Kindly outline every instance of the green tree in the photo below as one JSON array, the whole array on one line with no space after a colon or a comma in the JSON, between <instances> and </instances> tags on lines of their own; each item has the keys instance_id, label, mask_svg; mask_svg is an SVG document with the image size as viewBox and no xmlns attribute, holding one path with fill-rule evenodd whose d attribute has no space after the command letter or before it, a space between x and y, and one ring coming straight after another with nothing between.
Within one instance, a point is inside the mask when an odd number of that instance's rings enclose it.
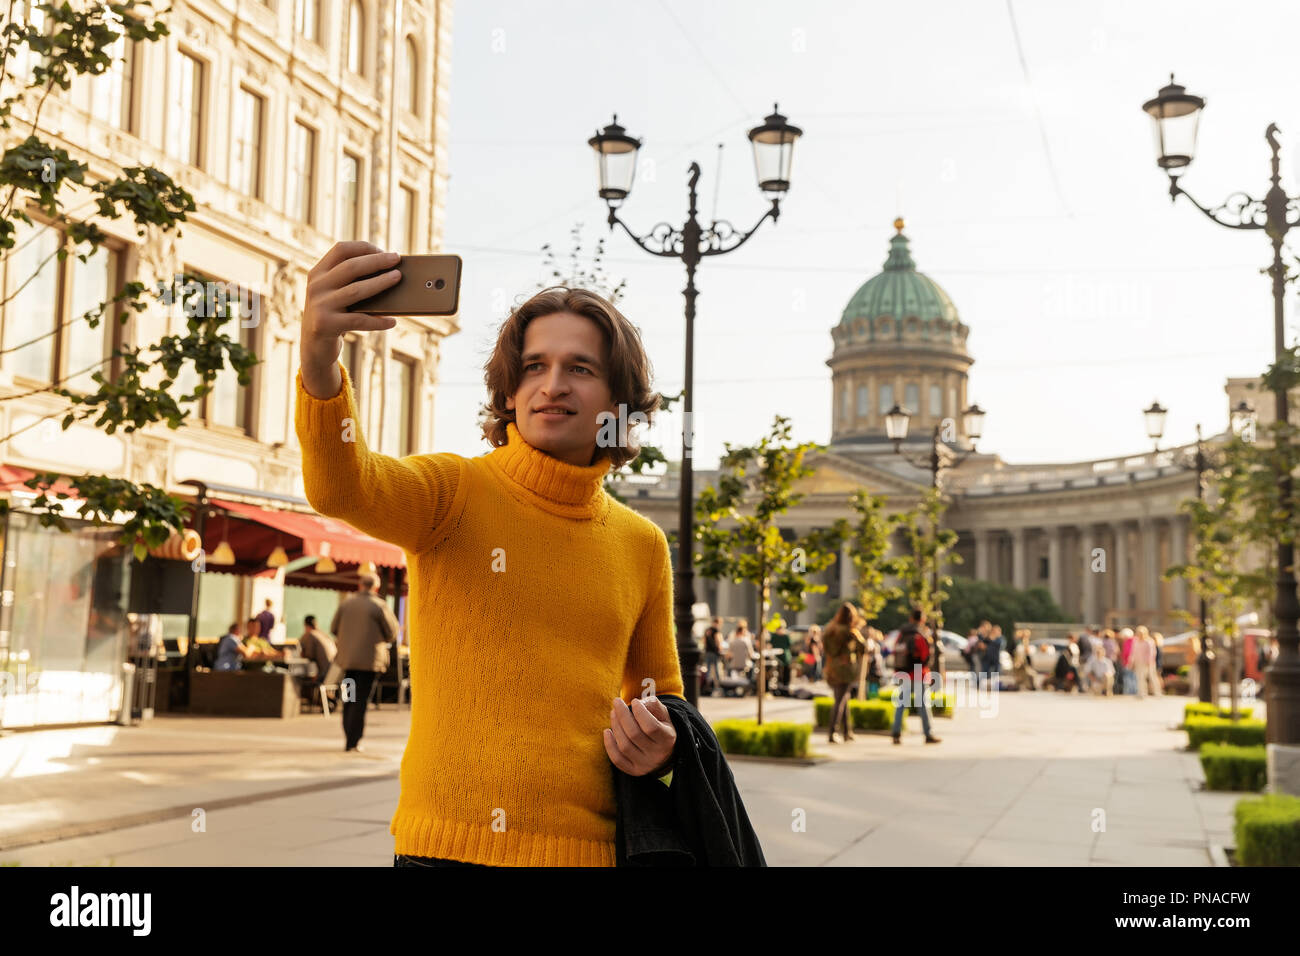
<instances>
[{"instance_id":1,"label":"green tree","mask_svg":"<svg viewBox=\"0 0 1300 956\"><path fill-rule=\"evenodd\" d=\"M1046 588L1036 587L1021 590L1008 585L954 576L949 584L945 605L947 628L963 636L985 619L1002 627L1005 634L1013 634L1015 621L1068 622L1073 619L1057 605ZM908 607L902 600L890 602L881 617L879 626L883 629L898 627L906 620Z\"/></svg>"},{"instance_id":2,"label":"green tree","mask_svg":"<svg viewBox=\"0 0 1300 956\"><path fill-rule=\"evenodd\" d=\"M696 537L701 549L694 557L701 577L754 583L759 591L758 628L759 669L757 722L762 724L767 675L763 653L766 632L776 630L786 624L779 613L768 615L774 590L787 610L804 610L806 594L826 591L826 584L813 584L807 576L823 571L834 561L840 541L837 529L819 529L793 541L784 538L776 519L798 503L804 495L793 491L796 482L814 473L803 461L808 453L825 448L810 442L791 447L791 420L777 415L770 433L753 446L734 447L727 442L716 485L703 488L696 502Z\"/></svg>"},{"instance_id":3,"label":"green tree","mask_svg":"<svg viewBox=\"0 0 1300 956\"><path fill-rule=\"evenodd\" d=\"M1193 560L1171 566L1163 573L1164 580L1185 579L1195 595L1205 601L1207 636L1220 637L1228 653L1231 716L1238 718L1238 671L1240 644L1238 621L1250 603L1265 599L1271 588L1270 563L1259 569L1247 569L1244 551L1251 542L1265 543L1284 533L1275 468L1282 453L1274 445L1285 429L1273 430L1274 447L1265 447L1238 437L1229 442L1207 476L1211 485L1202 499L1187 499L1179 507L1190 518L1193 546ZM1194 627L1200 619L1185 610L1181 615ZM1216 704L1218 690L1216 686L1210 690Z\"/></svg>"},{"instance_id":4,"label":"green tree","mask_svg":"<svg viewBox=\"0 0 1300 956\"><path fill-rule=\"evenodd\" d=\"M71 253L84 263L109 237L96 223L74 219L70 214L93 204L96 215L108 220L129 216L141 237L149 227L181 235L179 225L196 207L192 196L159 170L143 165L124 168L115 179L88 181L89 166L37 136L41 110L54 89L69 90L76 76L98 76L113 66L111 47L121 37L151 43L169 34L160 11L136 0L74 6L46 2L35 5L41 15L20 23L9 17L0 30L0 127L8 131L21 119L28 127L25 138L5 150L0 160L0 255L16 286L10 298L33 280L54 256L62 263ZM70 406L45 418L60 416L63 430L88 419L109 434L135 431L160 421L177 429L191 413L187 406L208 393L227 362L245 386L256 357L221 330L236 315L227 302L214 309L203 307L204 292L186 275L179 295L188 316L187 331L147 346L124 345L93 369L95 390L87 394L65 387L66 379L0 400L11 400L42 391L64 397ZM79 476L44 473L25 483L41 493L30 506L44 526L68 530L63 511L69 492L50 492L60 477L80 501L77 515L98 525L122 516L121 540L139 559L185 525L185 503L158 487L89 473ZM95 330L115 306L119 324L147 308L146 294L172 305L177 291L164 283L150 291L134 280L113 296L66 323ZM48 228L57 228L66 240L27 277L13 275L19 223L35 231L26 242ZM175 397L172 392L187 365L197 374L192 392ZM6 348L11 353L41 342L48 334ZM33 206L47 222L35 222L27 210ZM78 368L69 378L92 371ZM16 71L17 61L32 65Z\"/></svg>"}]
</instances>

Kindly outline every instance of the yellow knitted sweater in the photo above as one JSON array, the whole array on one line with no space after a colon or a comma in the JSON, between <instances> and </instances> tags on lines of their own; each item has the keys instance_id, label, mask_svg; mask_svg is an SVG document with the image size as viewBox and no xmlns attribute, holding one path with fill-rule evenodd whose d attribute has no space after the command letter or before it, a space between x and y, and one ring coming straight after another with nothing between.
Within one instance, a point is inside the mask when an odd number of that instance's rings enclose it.
<instances>
[{"instance_id":1,"label":"yellow knitted sweater","mask_svg":"<svg viewBox=\"0 0 1300 956\"><path fill-rule=\"evenodd\" d=\"M602 488L608 459L580 468L527 444L511 422L507 444L474 459L448 453L391 458L366 448L348 371L340 364L343 382L339 395L325 401L307 394L297 373L296 428L302 450L306 497L317 511L404 549L408 566L412 721L400 773L400 798L391 825L396 853L506 866L614 866L616 805L611 766L602 738L616 695L630 703L652 679L654 693L683 695L674 635L671 567L667 540L657 525L611 498Z\"/></svg>"}]
</instances>

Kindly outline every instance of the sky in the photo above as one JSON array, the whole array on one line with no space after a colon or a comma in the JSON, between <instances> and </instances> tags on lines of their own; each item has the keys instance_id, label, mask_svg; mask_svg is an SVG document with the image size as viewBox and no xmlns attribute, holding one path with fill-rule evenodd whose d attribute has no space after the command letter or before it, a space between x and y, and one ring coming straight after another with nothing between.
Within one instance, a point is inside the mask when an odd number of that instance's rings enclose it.
<instances>
[{"instance_id":1,"label":"sky","mask_svg":"<svg viewBox=\"0 0 1300 956\"><path fill-rule=\"evenodd\" d=\"M903 215L917 268L947 290L969 330L969 397L987 412L980 448L1012 463L1069 462L1149 451L1141 410L1157 398L1169 411L1163 446L1193 441L1198 421L1210 435L1227 427L1226 377L1259 375L1272 360L1271 248L1263 233L1215 226L1182 197L1171 205L1166 175L1156 166L1151 120L1140 108L1170 77L1206 99L1195 160L1180 182L1203 205L1216 206L1238 190L1260 197L1269 186L1268 123L1281 127L1284 187L1295 196L1300 178L1300 4L1244 0L1235 3L954 0L909 3L631 0L474 0L455 4L450 85L449 185L443 249L464 257L459 333L443 342L433 451L477 455L489 450L474 421L485 394L482 369L503 318L548 278L540 247L547 242L567 256L572 228L581 222L587 250L605 236L605 272L627 284L618 308L642 331L660 392L682 388L685 332L682 263L645 254L620 230L610 234L589 139L614 114L641 141L637 182L619 214L639 234L686 219L688 165L700 163L700 215L748 230L765 212L747 134L776 104L802 130L779 223L766 222L741 250L705 260L696 276L695 467L714 468L726 442L749 445L766 434L777 414L791 418L796 441L830 441L832 329L854 292L883 266L895 215ZM662 415L650 435L673 458L680 451L680 419ZM1287 291L1287 340L1293 342L1297 284ZM1297 268L1298 231L1287 258Z\"/></svg>"}]
</instances>

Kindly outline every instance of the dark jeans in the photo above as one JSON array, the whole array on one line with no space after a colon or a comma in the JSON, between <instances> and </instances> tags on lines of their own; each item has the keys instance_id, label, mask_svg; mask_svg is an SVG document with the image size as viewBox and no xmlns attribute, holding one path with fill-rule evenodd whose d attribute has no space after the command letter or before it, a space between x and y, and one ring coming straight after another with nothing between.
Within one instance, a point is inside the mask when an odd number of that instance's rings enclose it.
<instances>
[{"instance_id":1,"label":"dark jeans","mask_svg":"<svg viewBox=\"0 0 1300 956\"><path fill-rule=\"evenodd\" d=\"M831 686L834 696L834 703L831 715L828 737L833 737L837 730L842 728L843 736L846 740L852 736L849 706L850 692L854 686L850 684L832 684Z\"/></svg>"},{"instance_id":2,"label":"dark jeans","mask_svg":"<svg viewBox=\"0 0 1300 956\"><path fill-rule=\"evenodd\" d=\"M357 746L363 736L367 703L377 673L367 670L346 670L344 679L352 679L355 683L354 699L343 704L342 711L342 721L346 742L346 748L350 750Z\"/></svg>"},{"instance_id":3,"label":"dark jeans","mask_svg":"<svg viewBox=\"0 0 1300 956\"><path fill-rule=\"evenodd\" d=\"M413 867L462 867L495 868L489 865L439 858L399 855L395 855L393 866L398 867L404 866Z\"/></svg>"}]
</instances>

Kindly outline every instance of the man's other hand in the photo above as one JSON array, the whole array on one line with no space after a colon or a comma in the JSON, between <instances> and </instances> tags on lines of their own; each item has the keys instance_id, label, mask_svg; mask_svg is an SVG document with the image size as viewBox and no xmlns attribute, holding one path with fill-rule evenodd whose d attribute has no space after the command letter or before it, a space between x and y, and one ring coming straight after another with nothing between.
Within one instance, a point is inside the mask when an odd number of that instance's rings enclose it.
<instances>
[{"instance_id":1,"label":"man's other hand","mask_svg":"<svg viewBox=\"0 0 1300 956\"><path fill-rule=\"evenodd\" d=\"M630 707L620 698L615 698L610 717L611 727L603 732L605 749L611 761L617 768L631 776L660 775L666 771L671 761L677 736L671 717L665 705L654 696L645 700L635 698Z\"/></svg>"}]
</instances>

